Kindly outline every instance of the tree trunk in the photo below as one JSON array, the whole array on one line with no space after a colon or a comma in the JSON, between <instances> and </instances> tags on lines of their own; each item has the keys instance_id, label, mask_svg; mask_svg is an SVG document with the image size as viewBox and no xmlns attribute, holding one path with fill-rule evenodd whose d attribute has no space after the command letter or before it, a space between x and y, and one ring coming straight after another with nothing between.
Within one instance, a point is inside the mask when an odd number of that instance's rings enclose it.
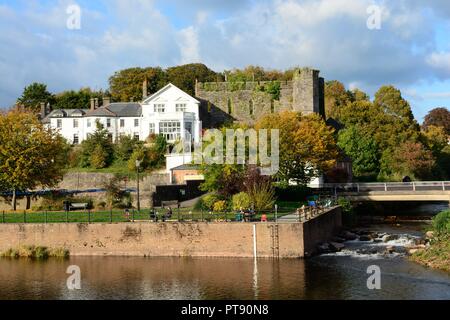
<instances>
[{"instance_id":1,"label":"tree trunk","mask_svg":"<svg viewBox=\"0 0 450 320\"><path fill-rule=\"evenodd\" d=\"M13 190L12 205L13 211L16 211L16 203L17 205L16 196L16 189Z\"/></svg>"}]
</instances>

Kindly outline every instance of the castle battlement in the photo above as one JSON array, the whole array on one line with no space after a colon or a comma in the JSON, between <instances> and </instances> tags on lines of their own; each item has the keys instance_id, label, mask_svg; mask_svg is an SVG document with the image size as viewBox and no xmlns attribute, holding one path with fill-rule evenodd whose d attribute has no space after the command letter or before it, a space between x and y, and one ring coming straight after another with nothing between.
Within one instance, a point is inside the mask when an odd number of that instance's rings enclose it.
<instances>
[{"instance_id":1,"label":"castle battlement","mask_svg":"<svg viewBox=\"0 0 450 320\"><path fill-rule=\"evenodd\" d=\"M236 82L209 82L196 84L196 97L202 101L201 108L202 118L206 126L216 126L228 121L236 121L240 122L253 123L266 114L287 110L297 111L306 114L317 113L325 117L324 96L324 79L319 77L320 71L309 68L299 68L294 73L293 80L287 81L258 81Z\"/></svg>"}]
</instances>

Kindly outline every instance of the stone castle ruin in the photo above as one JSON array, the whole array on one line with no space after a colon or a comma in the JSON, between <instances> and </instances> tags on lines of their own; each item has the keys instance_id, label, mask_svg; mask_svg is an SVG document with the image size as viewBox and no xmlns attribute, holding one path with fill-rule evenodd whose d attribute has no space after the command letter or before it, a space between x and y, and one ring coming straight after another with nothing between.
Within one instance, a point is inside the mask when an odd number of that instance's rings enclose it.
<instances>
[{"instance_id":1,"label":"stone castle ruin","mask_svg":"<svg viewBox=\"0 0 450 320\"><path fill-rule=\"evenodd\" d=\"M292 81L262 81L240 82L218 82L196 83L196 96L201 102L200 112L204 127L217 127L224 123L234 121L248 123L252 124L261 117L268 114L286 110L301 112L305 114L317 113L325 117L324 83L324 79L319 76L320 71L308 68L296 69Z\"/></svg>"}]
</instances>

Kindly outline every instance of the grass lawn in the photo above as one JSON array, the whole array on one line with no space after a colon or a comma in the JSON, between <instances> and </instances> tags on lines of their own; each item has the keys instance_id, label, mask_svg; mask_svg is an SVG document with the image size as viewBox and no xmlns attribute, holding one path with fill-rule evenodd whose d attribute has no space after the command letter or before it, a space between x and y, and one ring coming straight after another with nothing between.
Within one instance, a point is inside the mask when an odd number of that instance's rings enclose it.
<instances>
[{"instance_id":1,"label":"grass lawn","mask_svg":"<svg viewBox=\"0 0 450 320\"><path fill-rule=\"evenodd\" d=\"M67 213L63 212L19 212L15 213L7 212L0 212L0 223L89 223L112 223L127 222L134 219L136 221L150 221L150 209L144 209L139 212L131 210L128 219L125 215L123 210L103 211L94 211L90 212L79 211L75 211ZM182 208L179 211L173 208L173 216L169 221L235 221L235 212L217 213L211 213L204 211L199 211L192 208ZM278 209L278 218L291 213L295 210L293 207L285 206ZM254 217L255 221L260 221L262 214L266 214L270 221L275 220L275 212L261 212ZM160 221L167 210L157 209L157 214Z\"/></svg>"}]
</instances>

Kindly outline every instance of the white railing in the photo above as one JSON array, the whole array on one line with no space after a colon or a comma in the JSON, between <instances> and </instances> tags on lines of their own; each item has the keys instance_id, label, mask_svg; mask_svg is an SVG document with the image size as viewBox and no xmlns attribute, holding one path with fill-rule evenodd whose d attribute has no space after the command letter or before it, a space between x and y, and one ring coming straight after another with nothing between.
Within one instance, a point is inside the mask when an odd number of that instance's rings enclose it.
<instances>
[{"instance_id":1,"label":"white railing","mask_svg":"<svg viewBox=\"0 0 450 320\"><path fill-rule=\"evenodd\" d=\"M380 191L384 192L393 191L414 191L412 192L421 191L450 191L450 181L419 181L417 182L398 182L376 183L328 183L322 184L322 188L326 189L330 189L334 190L335 195L340 192L358 192Z\"/></svg>"}]
</instances>

